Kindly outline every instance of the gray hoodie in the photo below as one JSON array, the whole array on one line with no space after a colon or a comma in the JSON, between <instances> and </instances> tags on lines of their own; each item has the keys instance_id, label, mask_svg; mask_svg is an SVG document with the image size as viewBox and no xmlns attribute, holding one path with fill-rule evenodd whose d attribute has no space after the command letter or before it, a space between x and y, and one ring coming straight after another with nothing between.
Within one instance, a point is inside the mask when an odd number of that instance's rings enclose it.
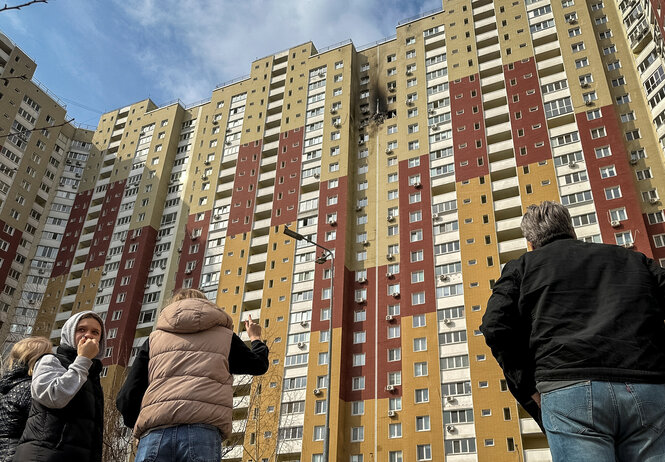
<instances>
[{"instance_id":1,"label":"gray hoodie","mask_svg":"<svg viewBox=\"0 0 665 462\"><path fill-rule=\"evenodd\" d=\"M73 363L65 369L55 355L45 355L36 363L33 373L31 389L32 398L44 406L52 408L62 408L66 406L81 388L87 379L89 369L93 362L86 357L78 355ZM75 340L76 327L83 316L91 313L103 328L99 345L99 352L95 358L100 360L104 356L106 336L103 321L99 315L92 311L84 311L74 315L67 320L61 329L61 346L67 346L76 349Z\"/></svg>"}]
</instances>

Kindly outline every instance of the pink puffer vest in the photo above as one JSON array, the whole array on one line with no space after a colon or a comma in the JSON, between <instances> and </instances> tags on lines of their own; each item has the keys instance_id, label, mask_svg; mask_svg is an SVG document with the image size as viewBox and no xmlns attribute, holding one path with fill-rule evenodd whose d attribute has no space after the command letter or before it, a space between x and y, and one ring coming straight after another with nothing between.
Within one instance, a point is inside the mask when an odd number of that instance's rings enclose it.
<instances>
[{"instance_id":1,"label":"pink puffer vest","mask_svg":"<svg viewBox=\"0 0 665 462\"><path fill-rule=\"evenodd\" d=\"M141 411L134 429L134 434L138 438L151 428L189 424L210 424L220 429L223 439L229 436L232 430L233 391L233 377L229 372L228 360L233 334L233 322L229 315L207 300L199 299L185 299L167 306L161 311L155 330L149 337L149 385L142 401Z\"/></svg>"}]
</instances>

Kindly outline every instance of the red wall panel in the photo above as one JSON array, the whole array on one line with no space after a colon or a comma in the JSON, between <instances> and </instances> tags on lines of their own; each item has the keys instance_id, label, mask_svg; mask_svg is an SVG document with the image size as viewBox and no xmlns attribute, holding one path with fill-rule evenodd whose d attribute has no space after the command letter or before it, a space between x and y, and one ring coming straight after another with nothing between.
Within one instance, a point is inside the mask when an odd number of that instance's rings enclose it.
<instances>
[{"instance_id":1,"label":"red wall panel","mask_svg":"<svg viewBox=\"0 0 665 462\"><path fill-rule=\"evenodd\" d=\"M301 176L303 141L303 130L299 128L280 134L277 162L276 175L271 222L271 226L282 225L296 220L298 212L298 205Z\"/></svg>"},{"instance_id":2,"label":"red wall panel","mask_svg":"<svg viewBox=\"0 0 665 462\"><path fill-rule=\"evenodd\" d=\"M602 117L588 121L585 112L576 114L578 126L590 183L597 213L598 222L604 242L611 243L616 242L614 234L623 231L631 231L635 244L635 249L651 256L651 248L648 235L644 223L633 172L628 162L628 156L624 143L624 134L618 124L618 118L613 105L601 107ZM610 225L609 210L625 207L628 219L621 222L620 227L614 228ZM605 193L605 188L619 186L623 197L607 200ZM600 173L600 167L615 165L616 176L602 179ZM609 145L612 155L598 159L595 154L595 148ZM591 135L591 129L605 127L606 135L595 139Z\"/></svg>"},{"instance_id":3,"label":"red wall panel","mask_svg":"<svg viewBox=\"0 0 665 462\"><path fill-rule=\"evenodd\" d=\"M231 208L229 216L229 223L227 231L227 236L231 236L246 232L250 232L252 229L258 182L262 149L262 141L258 140L240 146L238 155L232 195Z\"/></svg>"},{"instance_id":4,"label":"red wall panel","mask_svg":"<svg viewBox=\"0 0 665 462\"><path fill-rule=\"evenodd\" d=\"M458 182L489 174L489 169L485 133L485 126L479 76L475 74L451 82L449 87L451 106L452 135L454 145L455 173L456 181Z\"/></svg>"}]
</instances>

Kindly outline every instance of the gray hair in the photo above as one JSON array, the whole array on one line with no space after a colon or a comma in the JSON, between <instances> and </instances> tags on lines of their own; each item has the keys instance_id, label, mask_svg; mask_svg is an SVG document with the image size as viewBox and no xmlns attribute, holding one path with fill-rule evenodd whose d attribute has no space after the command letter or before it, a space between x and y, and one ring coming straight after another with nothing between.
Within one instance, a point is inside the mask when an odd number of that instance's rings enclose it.
<instances>
[{"instance_id":1,"label":"gray hair","mask_svg":"<svg viewBox=\"0 0 665 462\"><path fill-rule=\"evenodd\" d=\"M531 243L534 249L538 248L547 243L556 237L565 236L576 238L570 215L567 209L559 203L549 201L545 201L538 205L530 205L527 209L521 221L521 229L523 234L527 241Z\"/></svg>"}]
</instances>

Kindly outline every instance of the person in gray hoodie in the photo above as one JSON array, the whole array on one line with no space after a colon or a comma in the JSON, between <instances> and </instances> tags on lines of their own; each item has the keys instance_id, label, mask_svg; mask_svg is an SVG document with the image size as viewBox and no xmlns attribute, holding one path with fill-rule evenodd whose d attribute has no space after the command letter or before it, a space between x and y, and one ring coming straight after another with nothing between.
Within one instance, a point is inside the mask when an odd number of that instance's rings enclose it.
<instances>
[{"instance_id":1,"label":"person in gray hoodie","mask_svg":"<svg viewBox=\"0 0 665 462\"><path fill-rule=\"evenodd\" d=\"M103 394L100 382L101 358L105 349L105 334L103 321L99 315L91 310L74 314L62 327L60 344L55 355L45 355L35 365L31 387L32 403L27 423L16 450L14 461L57 462L61 461L98 462L102 460L103 414Z\"/></svg>"}]
</instances>

